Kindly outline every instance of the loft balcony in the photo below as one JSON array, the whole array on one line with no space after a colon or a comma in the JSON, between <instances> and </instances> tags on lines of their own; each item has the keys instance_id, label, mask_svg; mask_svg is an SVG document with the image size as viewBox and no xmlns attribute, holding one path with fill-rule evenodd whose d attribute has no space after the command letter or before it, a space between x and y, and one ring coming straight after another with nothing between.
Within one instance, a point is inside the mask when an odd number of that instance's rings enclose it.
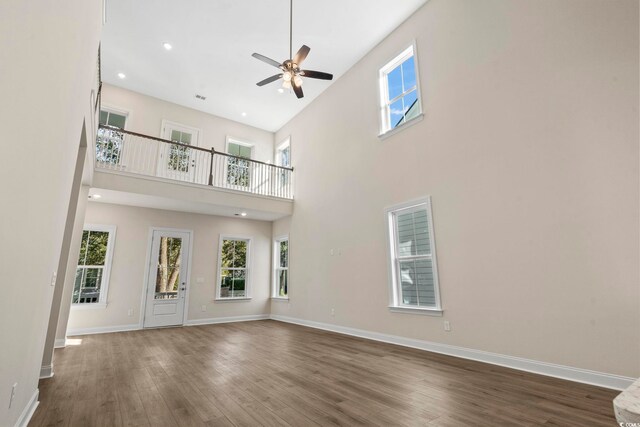
<instances>
[{"instance_id":1,"label":"loft balcony","mask_svg":"<svg viewBox=\"0 0 640 427\"><path fill-rule=\"evenodd\" d=\"M96 140L94 172L92 186L109 195L107 202L135 205L146 207L230 216L235 214L238 210L249 211L254 219L274 220L292 213L293 187L293 169L220 152L213 149L206 149L100 124Z\"/></svg>"}]
</instances>

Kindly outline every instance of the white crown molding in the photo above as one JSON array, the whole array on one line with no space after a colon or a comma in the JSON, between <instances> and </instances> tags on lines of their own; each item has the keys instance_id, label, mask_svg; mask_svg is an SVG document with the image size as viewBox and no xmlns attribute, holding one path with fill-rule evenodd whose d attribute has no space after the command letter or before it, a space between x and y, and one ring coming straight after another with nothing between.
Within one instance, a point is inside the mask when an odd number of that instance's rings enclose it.
<instances>
[{"instance_id":1,"label":"white crown molding","mask_svg":"<svg viewBox=\"0 0 640 427\"><path fill-rule=\"evenodd\" d=\"M39 389L36 389L33 394L31 398L23 410L14 427L27 427L39 403L38 399L39 393Z\"/></svg>"},{"instance_id":2,"label":"white crown molding","mask_svg":"<svg viewBox=\"0 0 640 427\"><path fill-rule=\"evenodd\" d=\"M347 327L301 319L278 315L272 315L270 319L329 331L392 344L468 359L552 377L593 385L618 390L623 390L633 383L634 378L605 373L511 356L420 340L385 334Z\"/></svg>"}]
</instances>

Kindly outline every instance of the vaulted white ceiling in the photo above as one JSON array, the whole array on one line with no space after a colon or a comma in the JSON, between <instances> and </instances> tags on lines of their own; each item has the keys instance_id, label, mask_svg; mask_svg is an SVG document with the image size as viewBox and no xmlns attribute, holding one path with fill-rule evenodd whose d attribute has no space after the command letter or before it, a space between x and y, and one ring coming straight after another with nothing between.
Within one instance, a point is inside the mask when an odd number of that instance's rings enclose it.
<instances>
[{"instance_id":1,"label":"vaulted white ceiling","mask_svg":"<svg viewBox=\"0 0 640 427\"><path fill-rule=\"evenodd\" d=\"M250 54L257 52L281 62L289 56L289 0L107 0L106 17L102 41L102 81L138 92L267 130L276 131L299 112L333 82L305 79L303 86L305 97L298 100L292 92L278 93L279 82L260 87L256 86L257 81L278 73L277 69L255 59ZM293 53L304 43L312 49L302 68L330 72L337 79L427 0L294 0ZM173 46L169 52L162 47L165 41ZM205 102L195 98L196 93L207 97ZM126 74L126 79L117 78L118 73Z\"/></svg>"}]
</instances>

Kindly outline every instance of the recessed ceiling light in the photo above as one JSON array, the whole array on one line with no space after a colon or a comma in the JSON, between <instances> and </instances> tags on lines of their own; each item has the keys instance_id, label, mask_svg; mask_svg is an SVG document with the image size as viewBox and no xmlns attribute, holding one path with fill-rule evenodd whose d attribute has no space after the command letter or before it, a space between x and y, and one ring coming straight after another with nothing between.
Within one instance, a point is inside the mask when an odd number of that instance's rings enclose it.
<instances>
[{"instance_id":1,"label":"recessed ceiling light","mask_svg":"<svg viewBox=\"0 0 640 427\"><path fill-rule=\"evenodd\" d=\"M285 90L281 87L276 90L280 93L283 93L284 91Z\"/></svg>"},{"instance_id":2,"label":"recessed ceiling light","mask_svg":"<svg viewBox=\"0 0 640 427\"><path fill-rule=\"evenodd\" d=\"M116 75L121 79L125 79L126 77L127 76L123 73L121 72Z\"/></svg>"},{"instance_id":3,"label":"recessed ceiling light","mask_svg":"<svg viewBox=\"0 0 640 427\"><path fill-rule=\"evenodd\" d=\"M246 118L247 114L246 112L242 112L241 114L244 118L245 116Z\"/></svg>"},{"instance_id":4,"label":"recessed ceiling light","mask_svg":"<svg viewBox=\"0 0 640 427\"><path fill-rule=\"evenodd\" d=\"M170 43L166 42L164 44L163 42L163 46L166 50L170 50L172 49L172 45Z\"/></svg>"}]
</instances>

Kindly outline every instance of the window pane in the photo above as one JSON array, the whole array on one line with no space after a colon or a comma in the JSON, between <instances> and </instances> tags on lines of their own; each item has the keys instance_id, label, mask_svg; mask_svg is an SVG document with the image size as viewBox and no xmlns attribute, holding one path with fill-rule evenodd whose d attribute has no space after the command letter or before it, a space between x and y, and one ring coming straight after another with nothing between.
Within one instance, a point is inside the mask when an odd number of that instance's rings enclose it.
<instances>
[{"instance_id":1,"label":"window pane","mask_svg":"<svg viewBox=\"0 0 640 427\"><path fill-rule=\"evenodd\" d=\"M239 146L239 156L242 157L247 158L251 158L251 147L245 146Z\"/></svg>"},{"instance_id":2,"label":"window pane","mask_svg":"<svg viewBox=\"0 0 640 427\"><path fill-rule=\"evenodd\" d=\"M120 129L124 129L126 120L126 116L114 113L109 113L108 121L108 125L116 127Z\"/></svg>"},{"instance_id":3,"label":"window pane","mask_svg":"<svg viewBox=\"0 0 640 427\"><path fill-rule=\"evenodd\" d=\"M161 237L160 243L160 247L157 264L156 286L154 299L174 299L178 298L178 289L180 285L181 261L181 252L182 238Z\"/></svg>"},{"instance_id":4,"label":"window pane","mask_svg":"<svg viewBox=\"0 0 640 427\"><path fill-rule=\"evenodd\" d=\"M430 239L428 227L428 219L426 210L419 210L419 211L401 214L397 215L397 220L398 257L404 256L427 255L431 254Z\"/></svg>"},{"instance_id":5,"label":"window pane","mask_svg":"<svg viewBox=\"0 0 640 427\"><path fill-rule=\"evenodd\" d=\"M417 116L420 112L420 104L417 98L417 91L414 90L408 94L404 97L404 103L406 112L405 113L405 121L408 121Z\"/></svg>"},{"instance_id":6,"label":"window pane","mask_svg":"<svg viewBox=\"0 0 640 427\"><path fill-rule=\"evenodd\" d=\"M220 296L221 298L225 298L230 297L230 293L231 285L232 280L231 271L227 269L222 269L221 274L221 281L220 285L221 287L220 292Z\"/></svg>"},{"instance_id":7,"label":"window pane","mask_svg":"<svg viewBox=\"0 0 640 427\"><path fill-rule=\"evenodd\" d=\"M191 145L191 140L192 136L191 134L182 132L180 142L184 144Z\"/></svg>"},{"instance_id":8,"label":"window pane","mask_svg":"<svg viewBox=\"0 0 640 427\"><path fill-rule=\"evenodd\" d=\"M79 267L76 272L72 302L77 304L94 303L99 302L101 284L103 269L102 267L90 268Z\"/></svg>"},{"instance_id":9,"label":"window pane","mask_svg":"<svg viewBox=\"0 0 640 427\"><path fill-rule=\"evenodd\" d=\"M403 92L405 92L416 86L415 64L413 55L401 64L402 68L403 84Z\"/></svg>"},{"instance_id":10,"label":"window pane","mask_svg":"<svg viewBox=\"0 0 640 427\"><path fill-rule=\"evenodd\" d=\"M233 143L229 143L228 146L228 154L234 155L235 156L239 156L240 154L240 146L237 144Z\"/></svg>"},{"instance_id":11,"label":"window pane","mask_svg":"<svg viewBox=\"0 0 640 427\"><path fill-rule=\"evenodd\" d=\"M246 241L236 240L235 243L233 266L235 268L246 268L246 259L247 243Z\"/></svg>"},{"instance_id":12,"label":"window pane","mask_svg":"<svg viewBox=\"0 0 640 427\"><path fill-rule=\"evenodd\" d=\"M278 282L277 287L278 285L278 296L281 297L286 297L288 294L288 270L278 270L277 277Z\"/></svg>"},{"instance_id":13,"label":"window pane","mask_svg":"<svg viewBox=\"0 0 640 427\"><path fill-rule=\"evenodd\" d=\"M281 241L279 245L280 249L279 264L280 267L288 267L288 240L283 240L285 241Z\"/></svg>"},{"instance_id":14,"label":"window pane","mask_svg":"<svg viewBox=\"0 0 640 427\"><path fill-rule=\"evenodd\" d=\"M85 262L89 232L90 231L84 230L82 235L82 239L81 244L79 257L78 261L78 265L86 265Z\"/></svg>"},{"instance_id":15,"label":"window pane","mask_svg":"<svg viewBox=\"0 0 640 427\"><path fill-rule=\"evenodd\" d=\"M245 287L246 271L244 270L232 270L230 292L230 297L245 297L246 295Z\"/></svg>"},{"instance_id":16,"label":"window pane","mask_svg":"<svg viewBox=\"0 0 640 427\"><path fill-rule=\"evenodd\" d=\"M290 147L287 147L280 151L280 165L283 166L290 166Z\"/></svg>"},{"instance_id":17,"label":"window pane","mask_svg":"<svg viewBox=\"0 0 640 427\"><path fill-rule=\"evenodd\" d=\"M402 94L403 90L402 89L402 80L401 67L400 65L387 74L388 98L389 101Z\"/></svg>"},{"instance_id":18,"label":"window pane","mask_svg":"<svg viewBox=\"0 0 640 427\"><path fill-rule=\"evenodd\" d=\"M93 231L89 231L88 234L86 254L83 265L104 265L106 258L106 254L109 232Z\"/></svg>"},{"instance_id":19,"label":"window pane","mask_svg":"<svg viewBox=\"0 0 640 427\"><path fill-rule=\"evenodd\" d=\"M108 117L109 113L105 111L100 111L99 119L99 123L102 125L106 125L108 120Z\"/></svg>"},{"instance_id":20,"label":"window pane","mask_svg":"<svg viewBox=\"0 0 640 427\"><path fill-rule=\"evenodd\" d=\"M429 307L435 307L435 297L433 273L431 260L423 259L425 260L405 261L400 262L400 279L402 304Z\"/></svg>"},{"instance_id":21,"label":"window pane","mask_svg":"<svg viewBox=\"0 0 640 427\"><path fill-rule=\"evenodd\" d=\"M180 142L180 132L176 130L171 130L171 135L170 140L174 142Z\"/></svg>"},{"instance_id":22,"label":"window pane","mask_svg":"<svg viewBox=\"0 0 640 427\"><path fill-rule=\"evenodd\" d=\"M396 127L404 121L404 111L403 100L402 98L391 104L389 114L390 112L390 125L391 129Z\"/></svg>"}]
</instances>

